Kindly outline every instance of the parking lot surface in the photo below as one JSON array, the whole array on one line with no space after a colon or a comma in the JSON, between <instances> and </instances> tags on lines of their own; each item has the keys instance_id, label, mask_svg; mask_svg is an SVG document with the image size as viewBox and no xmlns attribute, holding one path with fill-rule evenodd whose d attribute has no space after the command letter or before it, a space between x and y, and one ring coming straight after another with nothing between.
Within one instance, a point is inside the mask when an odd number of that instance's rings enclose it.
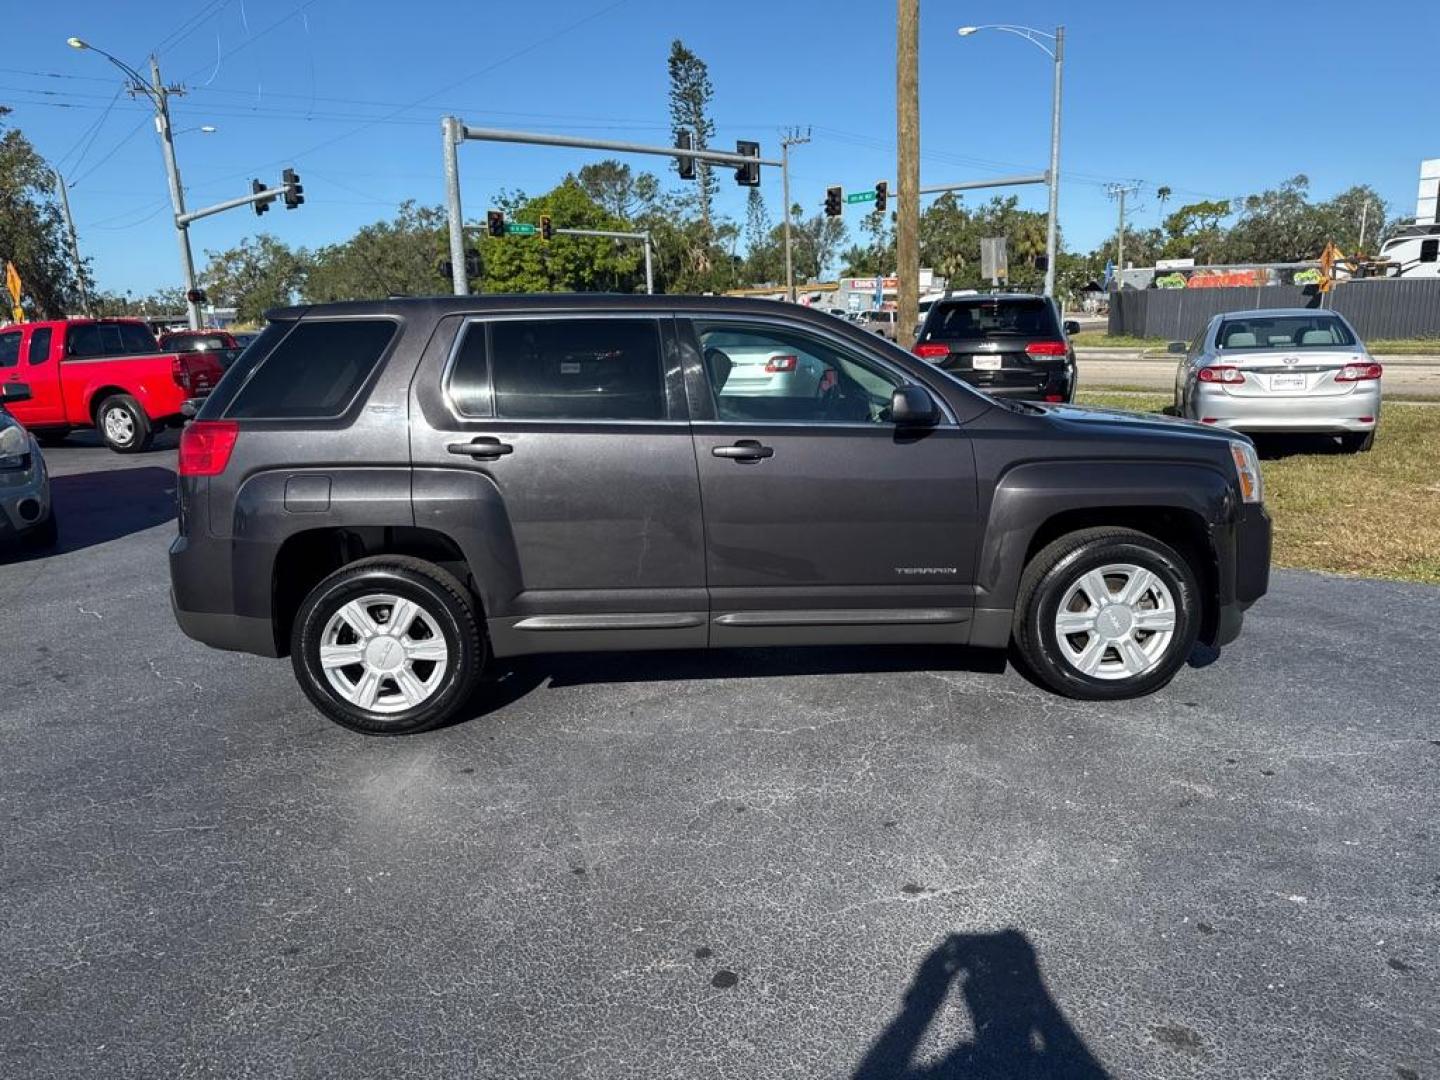
<instances>
[{"instance_id":1,"label":"parking lot surface","mask_svg":"<svg viewBox=\"0 0 1440 1080\"><path fill-rule=\"evenodd\" d=\"M1200 653L1169 689L1143 700L1096 706L1051 697L989 655L934 649L828 649L532 659L501 669L469 721L411 739L367 739L338 729L307 706L285 662L212 652L181 637L168 610L165 552L172 533L173 451L122 458L80 442L50 451L63 547L50 557L0 563L7 643L0 681L0 1073L8 1077L1177 1077L1433 1077L1440 1073L1440 590L1282 571L1223 658Z\"/></svg>"}]
</instances>

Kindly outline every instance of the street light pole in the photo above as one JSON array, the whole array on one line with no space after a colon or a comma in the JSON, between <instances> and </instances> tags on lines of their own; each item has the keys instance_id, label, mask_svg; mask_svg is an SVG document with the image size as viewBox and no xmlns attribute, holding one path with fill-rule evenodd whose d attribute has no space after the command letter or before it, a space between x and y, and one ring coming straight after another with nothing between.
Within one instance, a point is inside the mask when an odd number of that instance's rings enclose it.
<instances>
[{"instance_id":1,"label":"street light pole","mask_svg":"<svg viewBox=\"0 0 1440 1080\"><path fill-rule=\"evenodd\" d=\"M88 293L85 281L85 272L79 249L77 235L68 198L68 192L63 178L58 170L53 171L56 189L60 199L63 216L66 224L71 255L74 265L82 312L89 318L92 314Z\"/></svg>"},{"instance_id":2,"label":"street light pole","mask_svg":"<svg viewBox=\"0 0 1440 1080\"><path fill-rule=\"evenodd\" d=\"M1047 231L1047 265L1044 289L1045 295L1054 297L1058 250L1058 200L1062 86L1064 47L1064 26L1058 26L1052 35L1029 27L1004 24L980 26L966 26L958 29L959 36L966 37L983 30L995 30L1013 34L1030 42L1053 60L1053 79L1050 163L1047 175L1049 192ZM1041 39L1048 39L1053 42L1053 48L1045 44Z\"/></svg>"},{"instance_id":3,"label":"street light pole","mask_svg":"<svg viewBox=\"0 0 1440 1080\"><path fill-rule=\"evenodd\" d=\"M1044 289L1045 296L1054 298L1058 256L1058 206L1062 87L1064 48L1064 25L1056 27L1054 36L1051 144L1048 186L1049 201L1047 231L1047 264Z\"/></svg>"},{"instance_id":4,"label":"street light pole","mask_svg":"<svg viewBox=\"0 0 1440 1080\"><path fill-rule=\"evenodd\" d=\"M169 94L184 92L178 88L168 88L163 84L156 57L150 56L151 79L147 81L140 73L116 57L76 37L71 37L66 42L72 48L97 52L125 74L130 81L129 89L134 93L143 93L150 99L155 110L155 127L161 139L186 289L187 321L190 329L200 329L200 312L198 302L193 298L197 291L193 257L186 223L182 219L185 214L184 196L174 149L172 128L168 107Z\"/></svg>"},{"instance_id":5,"label":"street light pole","mask_svg":"<svg viewBox=\"0 0 1440 1080\"><path fill-rule=\"evenodd\" d=\"M791 145L802 145L810 141L810 135L801 136L793 130L782 137L782 179L784 255L787 299L792 304L796 302L796 294L793 276L792 241L788 164L788 152Z\"/></svg>"}]
</instances>

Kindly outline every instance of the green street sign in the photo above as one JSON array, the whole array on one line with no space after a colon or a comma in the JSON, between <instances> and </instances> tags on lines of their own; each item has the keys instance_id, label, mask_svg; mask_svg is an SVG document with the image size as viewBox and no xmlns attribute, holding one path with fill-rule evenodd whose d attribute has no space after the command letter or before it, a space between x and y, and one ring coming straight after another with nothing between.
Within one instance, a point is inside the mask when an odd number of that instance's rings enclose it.
<instances>
[{"instance_id":1,"label":"green street sign","mask_svg":"<svg viewBox=\"0 0 1440 1080\"><path fill-rule=\"evenodd\" d=\"M845 200L846 204L852 204L875 201L876 195L873 190L850 193L846 195Z\"/></svg>"},{"instance_id":2,"label":"green street sign","mask_svg":"<svg viewBox=\"0 0 1440 1080\"><path fill-rule=\"evenodd\" d=\"M527 236L534 235L537 231L537 226L525 223L506 223L506 235L516 235Z\"/></svg>"}]
</instances>

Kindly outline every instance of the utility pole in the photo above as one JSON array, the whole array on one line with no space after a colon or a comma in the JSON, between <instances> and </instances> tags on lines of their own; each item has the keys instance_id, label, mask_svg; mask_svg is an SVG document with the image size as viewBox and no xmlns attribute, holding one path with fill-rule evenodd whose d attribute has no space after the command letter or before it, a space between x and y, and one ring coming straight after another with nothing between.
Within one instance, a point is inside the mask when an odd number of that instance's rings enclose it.
<instances>
[{"instance_id":1,"label":"utility pole","mask_svg":"<svg viewBox=\"0 0 1440 1080\"><path fill-rule=\"evenodd\" d=\"M88 293L85 282L85 274L79 251L77 235L68 199L68 192L63 178L58 170L54 170L53 175L67 229L69 242L81 303L81 310L89 318L92 314Z\"/></svg>"},{"instance_id":2,"label":"utility pole","mask_svg":"<svg viewBox=\"0 0 1440 1080\"><path fill-rule=\"evenodd\" d=\"M898 307L896 318L896 342L903 348L910 349L918 316L919 278L918 224L919 214L919 102L918 67L919 0L897 0L897 164L898 182L896 220Z\"/></svg>"},{"instance_id":3,"label":"utility pole","mask_svg":"<svg viewBox=\"0 0 1440 1080\"><path fill-rule=\"evenodd\" d=\"M1113 183L1106 186L1107 194L1118 200L1117 254L1115 275L1116 291L1120 290L1124 268L1125 206L1127 195L1138 192L1139 184L1125 184Z\"/></svg>"},{"instance_id":4,"label":"utility pole","mask_svg":"<svg viewBox=\"0 0 1440 1080\"><path fill-rule=\"evenodd\" d=\"M200 328L200 310L196 295L198 288L188 230L188 225L179 220L185 213L184 195L174 149L172 126L168 106L168 98L171 93L184 94L181 87L166 87L162 81L157 58L152 54L150 61L152 99L156 106L156 127L161 137L186 288L187 321L191 330Z\"/></svg>"},{"instance_id":5,"label":"utility pole","mask_svg":"<svg viewBox=\"0 0 1440 1080\"><path fill-rule=\"evenodd\" d=\"M787 298L790 303L796 303L796 293L793 276L792 245L792 233L788 168L788 152L791 145L802 145L810 141L810 134L808 129L803 136L799 134L798 129L792 129L787 133L783 134L781 139L782 153L783 224L785 273Z\"/></svg>"}]
</instances>

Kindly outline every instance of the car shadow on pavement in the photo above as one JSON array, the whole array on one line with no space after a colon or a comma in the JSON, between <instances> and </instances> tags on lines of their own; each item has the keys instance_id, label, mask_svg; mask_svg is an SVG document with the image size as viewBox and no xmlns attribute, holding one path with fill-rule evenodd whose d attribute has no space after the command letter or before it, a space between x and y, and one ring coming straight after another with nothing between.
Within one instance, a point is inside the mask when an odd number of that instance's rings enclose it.
<instances>
[{"instance_id":1,"label":"car shadow on pavement","mask_svg":"<svg viewBox=\"0 0 1440 1080\"><path fill-rule=\"evenodd\" d=\"M52 503L58 526L59 542L55 549L15 552L7 562L40 559L55 554L81 550L151 528L174 519L176 515L175 474L172 469L150 466L60 476L51 478Z\"/></svg>"},{"instance_id":2,"label":"car shadow on pavement","mask_svg":"<svg viewBox=\"0 0 1440 1080\"><path fill-rule=\"evenodd\" d=\"M853 1074L853 1080L1105 1080L1109 1075L1062 1013L1044 983L1033 946L1021 931L1008 929L993 933L953 934L929 954L915 974L899 1012L871 1046ZM945 1006L954 987L970 1013L969 1036L935 1054L925 1042L926 1032Z\"/></svg>"},{"instance_id":3,"label":"car shadow on pavement","mask_svg":"<svg viewBox=\"0 0 1440 1080\"><path fill-rule=\"evenodd\" d=\"M1285 435L1273 434L1252 436L1258 456L1262 461L1273 461L1298 456L1350 456L1351 452L1343 448L1337 437L1315 434L1303 434Z\"/></svg>"}]
</instances>

